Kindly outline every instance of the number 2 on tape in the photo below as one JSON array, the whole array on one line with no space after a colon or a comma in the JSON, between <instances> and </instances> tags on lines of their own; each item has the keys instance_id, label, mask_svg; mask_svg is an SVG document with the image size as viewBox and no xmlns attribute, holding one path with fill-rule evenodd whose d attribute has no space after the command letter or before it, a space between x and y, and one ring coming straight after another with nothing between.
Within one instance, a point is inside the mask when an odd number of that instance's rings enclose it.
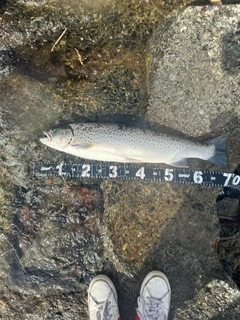
<instances>
[{"instance_id":1,"label":"number 2 on tape","mask_svg":"<svg viewBox=\"0 0 240 320\"><path fill-rule=\"evenodd\" d=\"M90 173L89 173L91 168L89 164L83 164L82 167L82 171L83 169L81 176L84 177L89 178L90 177Z\"/></svg>"}]
</instances>

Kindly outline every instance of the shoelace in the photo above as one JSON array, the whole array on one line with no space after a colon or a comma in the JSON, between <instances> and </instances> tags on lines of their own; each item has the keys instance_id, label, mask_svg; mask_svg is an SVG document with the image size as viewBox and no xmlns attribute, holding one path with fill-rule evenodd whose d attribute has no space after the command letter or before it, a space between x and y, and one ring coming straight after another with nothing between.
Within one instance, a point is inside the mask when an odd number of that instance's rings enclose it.
<instances>
[{"instance_id":1,"label":"shoelace","mask_svg":"<svg viewBox=\"0 0 240 320\"><path fill-rule=\"evenodd\" d=\"M162 307L160 306L164 303L163 302L162 300L155 299L151 297L147 297L147 299L150 301L147 304L149 308L146 312L147 318L143 320L167 320L167 318L164 312L162 312Z\"/></svg>"},{"instance_id":2,"label":"shoelace","mask_svg":"<svg viewBox=\"0 0 240 320\"><path fill-rule=\"evenodd\" d=\"M110 306L111 302L109 301L105 301L104 303L98 304L95 305L98 310L96 314L97 318L97 320L110 320L112 316L113 315L109 314Z\"/></svg>"}]
</instances>

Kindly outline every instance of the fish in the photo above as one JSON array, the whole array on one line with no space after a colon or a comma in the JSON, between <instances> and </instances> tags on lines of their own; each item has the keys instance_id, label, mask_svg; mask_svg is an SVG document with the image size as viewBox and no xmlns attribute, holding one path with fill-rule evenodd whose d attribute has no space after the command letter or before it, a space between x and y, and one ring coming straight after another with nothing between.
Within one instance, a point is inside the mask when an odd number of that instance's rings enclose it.
<instances>
[{"instance_id":1,"label":"fish","mask_svg":"<svg viewBox=\"0 0 240 320\"><path fill-rule=\"evenodd\" d=\"M219 166L226 167L228 163L227 148L227 135L220 136L210 140L205 143L201 143L163 133L156 132L150 129L142 129L138 127L126 125L118 123L90 123L72 123L62 127L57 127L44 132L44 137L39 140L47 146L66 153L86 159L107 162L132 163L163 163L175 167L188 168L188 158L196 158L208 161Z\"/></svg>"}]
</instances>

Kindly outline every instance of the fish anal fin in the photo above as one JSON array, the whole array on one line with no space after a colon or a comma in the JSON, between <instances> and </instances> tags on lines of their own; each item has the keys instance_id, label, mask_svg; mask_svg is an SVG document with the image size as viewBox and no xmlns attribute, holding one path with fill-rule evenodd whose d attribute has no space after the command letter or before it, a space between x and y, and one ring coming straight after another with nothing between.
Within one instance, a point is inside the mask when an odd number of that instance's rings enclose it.
<instances>
[{"instance_id":1,"label":"fish anal fin","mask_svg":"<svg viewBox=\"0 0 240 320\"><path fill-rule=\"evenodd\" d=\"M167 162L167 164L175 167L182 168L187 168L189 167L188 160L184 158L185 159L181 159L173 162Z\"/></svg>"}]
</instances>

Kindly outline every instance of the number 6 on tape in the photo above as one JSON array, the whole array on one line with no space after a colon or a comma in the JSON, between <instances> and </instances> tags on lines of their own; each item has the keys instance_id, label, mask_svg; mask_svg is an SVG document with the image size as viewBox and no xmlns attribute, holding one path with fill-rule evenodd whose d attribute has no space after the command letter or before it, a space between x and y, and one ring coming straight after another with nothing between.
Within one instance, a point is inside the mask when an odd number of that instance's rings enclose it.
<instances>
[{"instance_id":1,"label":"number 6 on tape","mask_svg":"<svg viewBox=\"0 0 240 320\"><path fill-rule=\"evenodd\" d=\"M197 184L201 184L203 182L202 171L195 171L193 177L194 182Z\"/></svg>"}]
</instances>

